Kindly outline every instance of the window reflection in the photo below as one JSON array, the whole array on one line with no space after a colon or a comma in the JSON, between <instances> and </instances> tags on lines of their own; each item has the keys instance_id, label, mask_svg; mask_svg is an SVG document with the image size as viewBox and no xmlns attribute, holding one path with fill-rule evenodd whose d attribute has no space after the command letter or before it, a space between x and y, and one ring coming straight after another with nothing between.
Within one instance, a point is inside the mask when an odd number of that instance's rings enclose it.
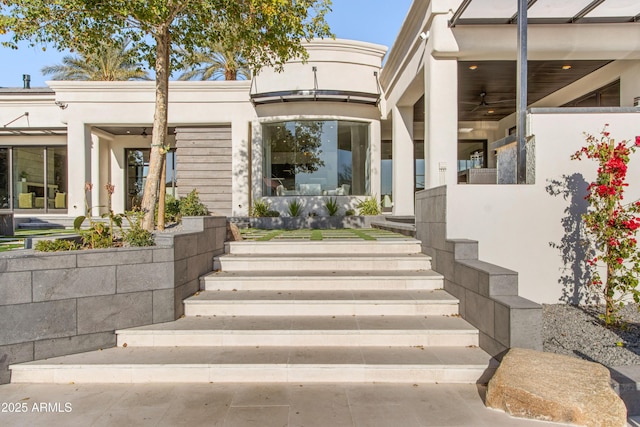
<instances>
[{"instance_id":1,"label":"window reflection","mask_svg":"<svg viewBox=\"0 0 640 427\"><path fill-rule=\"evenodd\" d=\"M46 211L67 209L67 147L11 147L12 159L12 167L11 176L13 184L13 209L30 209ZM8 173L0 171L0 206L9 207L9 197L8 192L9 186L7 182ZM4 154L8 160L8 149ZM6 160L1 164L8 165Z\"/></svg>"},{"instance_id":2,"label":"window reflection","mask_svg":"<svg viewBox=\"0 0 640 427\"><path fill-rule=\"evenodd\" d=\"M0 148L0 209L10 209L9 166L9 148Z\"/></svg>"},{"instance_id":3,"label":"window reflection","mask_svg":"<svg viewBox=\"0 0 640 427\"><path fill-rule=\"evenodd\" d=\"M313 195L368 195L370 190L369 178L370 158L368 131L368 124L342 121L292 121L267 124L263 126L264 143L263 186L263 195L270 196Z\"/></svg>"}]
</instances>

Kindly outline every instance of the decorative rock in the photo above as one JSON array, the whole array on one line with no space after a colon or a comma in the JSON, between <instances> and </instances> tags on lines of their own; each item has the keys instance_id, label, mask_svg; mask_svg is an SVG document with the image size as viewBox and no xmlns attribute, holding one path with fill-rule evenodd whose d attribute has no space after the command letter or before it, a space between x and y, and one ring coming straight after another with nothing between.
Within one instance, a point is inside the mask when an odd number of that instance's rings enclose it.
<instances>
[{"instance_id":1,"label":"decorative rock","mask_svg":"<svg viewBox=\"0 0 640 427\"><path fill-rule=\"evenodd\" d=\"M541 352L525 349L513 348L504 357L494 376L489 382L486 399L486 406L504 411L513 416L548 421L570 423L592 427L626 427L627 410L623 402L611 388L609 371L601 365L567 356Z\"/></svg>"},{"instance_id":2,"label":"decorative rock","mask_svg":"<svg viewBox=\"0 0 640 427\"><path fill-rule=\"evenodd\" d=\"M239 241L243 240L242 236L237 225L233 223L229 222L227 222L227 233L226 240L229 241Z\"/></svg>"}]
</instances>

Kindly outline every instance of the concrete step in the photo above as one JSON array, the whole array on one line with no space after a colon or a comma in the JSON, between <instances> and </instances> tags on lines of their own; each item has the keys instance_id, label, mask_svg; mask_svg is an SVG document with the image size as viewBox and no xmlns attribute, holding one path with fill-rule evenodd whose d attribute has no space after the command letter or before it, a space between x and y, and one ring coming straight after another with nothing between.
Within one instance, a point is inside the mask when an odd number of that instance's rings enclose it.
<instances>
[{"instance_id":1,"label":"concrete step","mask_svg":"<svg viewBox=\"0 0 640 427\"><path fill-rule=\"evenodd\" d=\"M351 290L400 290L404 289L423 290L443 289L443 276L431 270L426 271L351 271L347 272L337 271L294 271L263 271L229 272L225 271L213 272L201 277L201 289L208 290Z\"/></svg>"},{"instance_id":2,"label":"concrete step","mask_svg":"<svg viewBox=\"0 0 640 427\"><path fill-rule=\"evenodd\" d=\"M369 241L364 240L346 241L335 240L315 241L251 241L229 242L225 243L225 252L238 255L244 254L281 255L322 254L398 254L412 254L421 253L421 241L409 238L400 239Z\"/></svg>"},{"instance_id":3,"label":"concrete step","mask_svg":"<svg viewBox=\"0 0 640 427\"><path fill-rule=\"evenodd\" d=\"M454 315L458 313L458 300L443 290L409 291L351 291L347 290L317 291L246 291L204 291L184 300L186 316L285 316L289 315L300 316L342 316L359 315L370 316L383 315L416 316Z\"/></svg>"},{"instance_id":4,"label":"concrete step","mask_svg":"<svg viewBox=\"0 0 640 427\"><path fill-rule=\"evenodd\" d=\"M214 271L236 272L241 271L302 271L306 270L311 271L394 271L419 270L426 271L431 269L431 258L423 254L342 254L326 255L310 254L288 255L244 255L229 254L215 258L213 267Z\"/></svg>"},{"instance_id":5,"label":"concrete step","mask_svg":"<svg viewBox=\"0 0 640 427\"><path fill-rule=\"evenodd\" d=\"M316 317L302 316L245 316L241 317L221 316L207 316L205 317L186 317L173 322L126 329L117 331L117 346L126 346L294 346L298 347L311 346L317 347L332 346L379 346L383 347L394 346L478 346L478 331L460 317L434 316L320 316Z\"/></svg>"},{"instance_id":6,"label":"concrete step","mask_svg":"<svg viewBox=\"0 0 640 427\"><path fill-rule=\"evenodd\" d=\"M198 383L241 382L291 382L316 383L341 382L444 383L474 383L496 368L490 356L478 348L448 347L253 347L121 347L53 358L45 360L11 365L13 383L158 383L185 382Z\"/></svg>"}]
</instances>

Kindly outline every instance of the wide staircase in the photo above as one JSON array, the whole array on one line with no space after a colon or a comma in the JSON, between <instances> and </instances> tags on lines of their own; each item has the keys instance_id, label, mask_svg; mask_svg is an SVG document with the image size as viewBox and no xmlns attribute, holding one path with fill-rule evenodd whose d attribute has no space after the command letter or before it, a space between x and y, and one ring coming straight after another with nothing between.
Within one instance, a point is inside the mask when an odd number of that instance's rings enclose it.
<instances>
[{"instance_id":1,"label":"wide staircase","mask_svg":"<svg viewBox=\"0 0 640 427\"><path fill-rule=\"evenodd\" d=\"M213 272L201 279L201 292L185 300L185 316L177 321L117 331L117 347L103 350L14 365L12 369L12 382L95 383L204 382L327 382L474 383L490 370L491 357L478 347L478 332L458 315L458 300L443 290L443 277L431 270L430 258L420 252L420 241L408 238L372 241L308 241L228 242L227 254L216 259Z\"/></svg>"}]
</instances>

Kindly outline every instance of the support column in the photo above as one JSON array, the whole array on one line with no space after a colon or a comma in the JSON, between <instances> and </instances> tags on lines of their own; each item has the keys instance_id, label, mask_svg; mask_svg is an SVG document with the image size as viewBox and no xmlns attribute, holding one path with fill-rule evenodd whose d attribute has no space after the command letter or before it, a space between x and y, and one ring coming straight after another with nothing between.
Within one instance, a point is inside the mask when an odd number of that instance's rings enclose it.
<instances>
[{"instance_id":1,"label":"support column","mask_svg":"<svg viewBox=\"0 0 640 427\"><path fill-rule=\"evenodd\" d=\"M109 166L110 181L115 187L115 191L112 200L112 207L114 212L121 213L126 210L126 199L128 196L128 192L126 186L127 160L125 157L125 150L123 146L119 144L118 145L111 143L109 149Z\"/></svg>"},{"instance_id":2,"label":"support column","mask_svg":"<svg viewBox=\"0 0 640 427\"><path fill-rule=\"evenodd\" d=\"M232 215L237 216L247 216L249 213L249 190L250 192L249 177L250 158L249 154L251 132L249 124L246 120L234 120L231 125L232 153Z\"/></svg>"},{"instance_id":3,"label":"support column","mask_svg":"<svg viewBox=\"0 0 640 427\"><path fill-rule=\"evenodd\" d=\"M517 47L517 86L516 91L517 95L516 118L517 164L517 184L525 184L527 180L526 133L527 85L528 67L527 60L528 56L527 52L528 34L527 28L528 16L528 7L527 0L518 0L518 13L517 32L518 36Z\"/></svg>"},{"instance_id":4,"label":"support column","mask_svg":"<svg viewBox=\"0 0 640 427\"><path fill-rule=\"evenodd\" d=\"M414 166L413 125L413 107L401 107L395 106L392 111L392 137L393 141L392 150L393 174L393 216L414 216L414 202L415 198L414 191Z\"/></svg>"},{"instance_id":5,"label":"support column","mask_svg":"<svg viewBox=\"0 0 640 427\"><path fill-rule=\"evenodd\" d=\"M68 125L68 151L67 155L68 161L68 216L73 217L86 214L85 201L85 183L91 182L91 142L92 144L90 128L91 127L81 122L70 122ZM87 200L89 206L93 206L92 197L91 193L87 193ZM97 194L95 188L93 193Z\"/></svg>"},{"instance_id":6,"label":"support column","mask_svg":"<svg viewBox=\"0 0 640 427\"><path fill-rule=\"evenodd\" d=\"M432 188L438 186L457 183L457 141L458 135L457 94L458 90L457 73L457 59L436 59L429 55L425 60L424 82L425 92L425 136L424 140L425 160L425 188Z\"/></svg>"},{"instance_id":7,"label":"support column","mask_svg":"<svg viewBox=\"0 0 640 427\"><path fill-rule=\"evenodd\" d=\"M251 159L251 171L250 206L256 200L263 196L262 191L263 161L263 145L262 124L257 120L252 120L252 135L250 159Z\"/></svg>"},{"instance_id":8,"label":"support column","mask_svg":"<svg viewBox=\"0 0 640 427\"><path fill-rule=\"evenodd\" d=\"M91 182L93 185L93 198L94 206L92 206L94 215L101 215L107 211L106 191L104 187L106 182L101 175L100 170L100 166L102 146L100 136L91 133L91 148L90 152L91 162Z\"/></svg>"},{"instance_id":9,"label":"support column","mask_svg":"<svg viewBox=\"0 0 640 427\"><path fill-rule=\"evenodd\" d=\"M367 172L369 176L369 193L377 197L381 197L381 172L380 168L381 162L381 128L380 121L376 120L371 122L370 126L369 145L369 171Z\"/></svg>"}]
</instances>

